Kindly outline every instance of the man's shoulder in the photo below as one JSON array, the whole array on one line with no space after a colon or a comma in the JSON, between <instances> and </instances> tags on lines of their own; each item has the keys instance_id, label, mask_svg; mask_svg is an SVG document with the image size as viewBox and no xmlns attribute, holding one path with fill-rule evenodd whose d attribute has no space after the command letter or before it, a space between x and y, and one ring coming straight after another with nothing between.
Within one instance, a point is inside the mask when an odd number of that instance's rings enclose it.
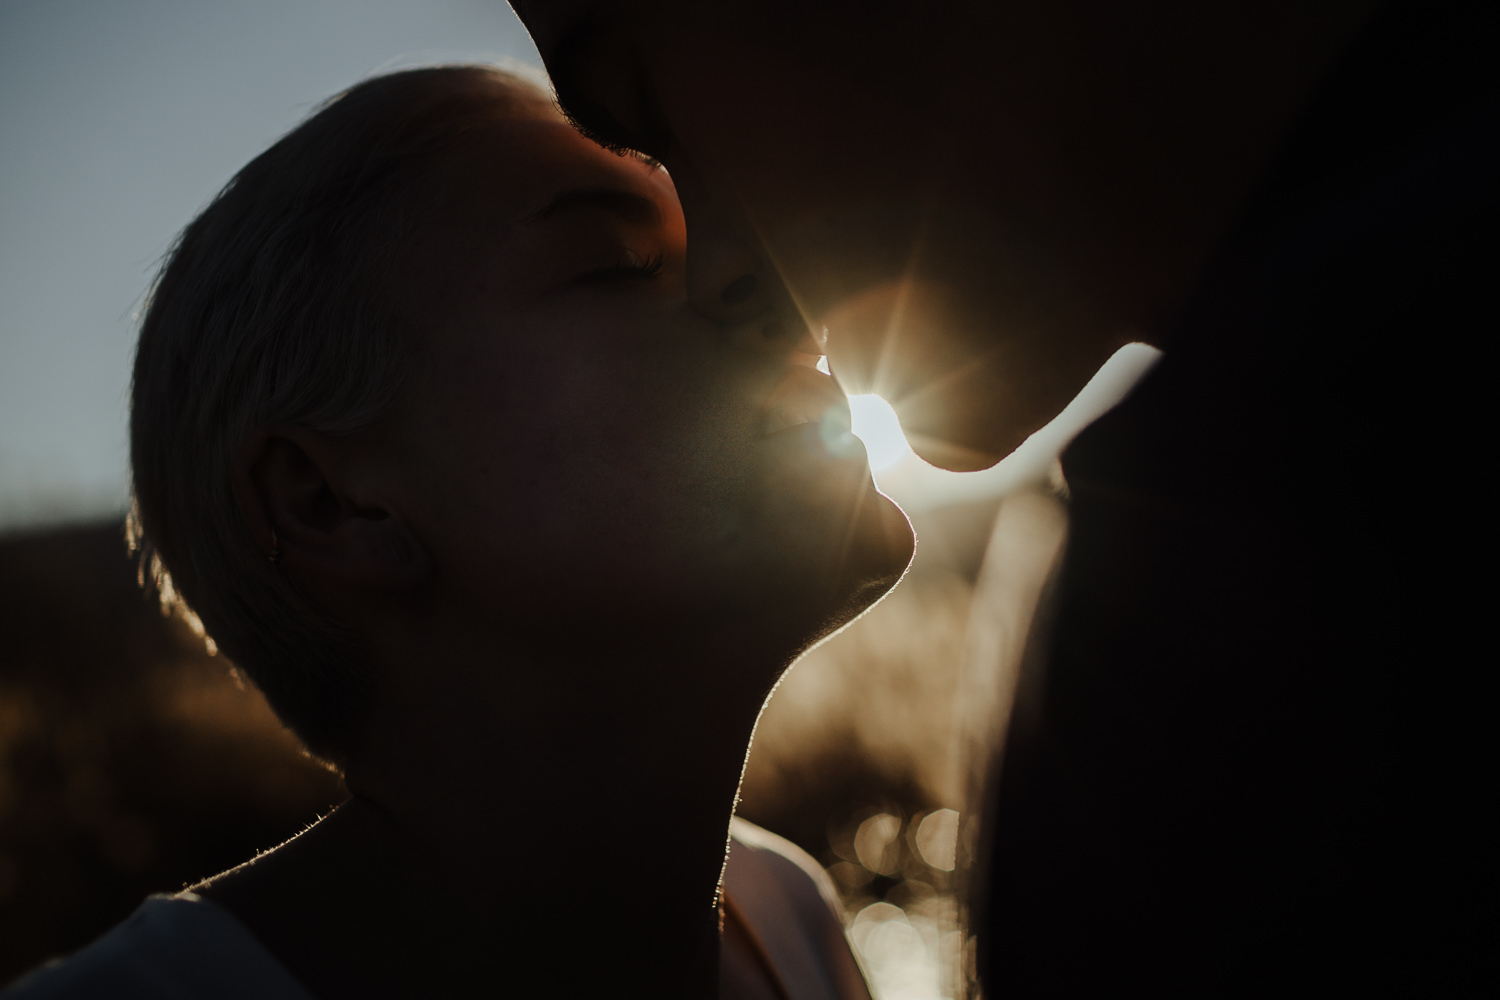
<instances>
[{"instance_id":1,"label":"man's shoulder","mask_svg":"<svg viewBox=\"0 0 1500 1000\"><path fill-rule=\"evenodd\" d=\"M3 991L4 1000L50 1000L54 998L108 997L112 1000L184 1000L203 997L246 1000L275 997L290 1000L312 1000L311 996L236 917L220 906L187 893L176 896L155 896L146 900L131 916L76 954L38 969Z\"/></svg>"}]
</instances>

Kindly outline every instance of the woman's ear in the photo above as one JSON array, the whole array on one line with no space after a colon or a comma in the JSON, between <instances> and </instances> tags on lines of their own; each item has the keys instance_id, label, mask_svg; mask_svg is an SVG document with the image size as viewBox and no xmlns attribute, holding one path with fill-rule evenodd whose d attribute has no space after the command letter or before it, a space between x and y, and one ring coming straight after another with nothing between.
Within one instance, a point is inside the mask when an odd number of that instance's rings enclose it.
<instances>
[{"instance_id":1,"label":"woman's ear","mask_svg":"<svg viewBox=\"0 0 1500 1000\"><path fill-rule=\"evenodd\" d=\"M231 474L236 497L246 521L263 552L310 589L385 591L408 589L426 581L431 569L427 553L399 512L382 493L377 451L348 437L335 438L298 427L274 427L256 431L245 440L236 457Z\"/></svg>"}]
</instances>

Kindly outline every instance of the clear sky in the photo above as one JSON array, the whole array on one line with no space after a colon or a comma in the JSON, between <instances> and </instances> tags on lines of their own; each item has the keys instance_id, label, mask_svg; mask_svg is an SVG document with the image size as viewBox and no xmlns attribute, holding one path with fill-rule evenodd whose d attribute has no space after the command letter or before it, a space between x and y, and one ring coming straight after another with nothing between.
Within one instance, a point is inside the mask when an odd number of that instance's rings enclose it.
<instances>
[{"instance_id":1,"label":"clear sky","mask_svg":"<svg viewBox=\"0 0 1500 1000\"><path fill-rule=\"evenodd\" d=\"M509 58L539 65L535 49L504 0L0 0L0 530L122 511L126 494L126 406L135 314L156 264L175 234L243 164L300 120L316 103L373 72L435 61Z\"/></svg>"}]
</instances>

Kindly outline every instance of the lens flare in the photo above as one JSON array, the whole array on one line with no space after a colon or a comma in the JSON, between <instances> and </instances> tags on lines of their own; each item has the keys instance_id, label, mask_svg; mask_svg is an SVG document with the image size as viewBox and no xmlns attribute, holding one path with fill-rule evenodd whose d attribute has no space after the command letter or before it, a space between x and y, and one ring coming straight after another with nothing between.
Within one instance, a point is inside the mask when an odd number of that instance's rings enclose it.
<instances>
[{"instance_id":1,"label":"lens flare","mask_svg":"<svg viewBox=\"0 0 1500 1000\"><path fill-rule=\"evenodd\" d=\"M876 394L849 396L852 418L852 432L865 443L871 469L877 471L892 467L911 451L895 413L887 402Z\"/></svg>"}]
</instances>

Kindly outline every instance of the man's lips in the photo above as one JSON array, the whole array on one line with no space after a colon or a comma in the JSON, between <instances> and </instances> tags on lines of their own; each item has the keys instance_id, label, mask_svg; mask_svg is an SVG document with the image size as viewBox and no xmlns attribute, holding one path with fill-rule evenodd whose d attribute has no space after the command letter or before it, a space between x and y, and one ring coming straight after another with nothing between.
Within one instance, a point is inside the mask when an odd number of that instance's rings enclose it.
<instances>
[{"instance_id":1,"label":"man's lips","mask_svg":"<svg viewBox=\"0 0 1500 1000\"><path fill-rule=\"evenodd\" d=\"M847 398L831 377L813 368L793 364L772 389L762 409L762 434L768 436L809 423L828 425L830 430L847 433L851 423L850 407Z\"/></svg>"}]
</instances>

